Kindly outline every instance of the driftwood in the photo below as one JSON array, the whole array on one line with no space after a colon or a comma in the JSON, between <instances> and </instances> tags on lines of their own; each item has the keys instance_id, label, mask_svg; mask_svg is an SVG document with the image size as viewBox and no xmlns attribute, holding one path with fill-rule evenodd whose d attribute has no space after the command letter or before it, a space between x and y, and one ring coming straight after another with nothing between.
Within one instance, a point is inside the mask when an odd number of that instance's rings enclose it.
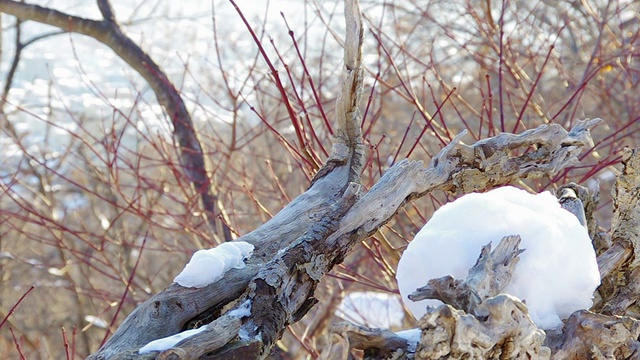
<instances>
[{"instance_id":1,"label":"driftwood","mask_svg":"<svg viewBox=\"0 0 640 360\"><path fill-rule=\"evenodd\" d=\"M308 190L296 198L269 221L237 240L253 243L255 250L244 269L232 269L219 281L199 289L185 288L174 283L139 306L128 316L111 337L90 359L137 358L192 358L195 351L204 358L228 359L235 358L265 358L287 326L299 320L317 301L313 296L318 281L334 266L342 261L354 245L374 233L392 218L405 203L436 190L443 190L455 195L502 185L523 178L533 178L551 175L576 162L582 147L590 142L589 128L598 123L599 119L580 121L568 132L556 124L546 124L517 135L503 134L468 145L461 143L464 133L457 136L424 167L422 162L403 160L391 167L369 191L364 193L359 184L363 152L359 107L363 87L362 54L363 31L357 0L346 0L345 5L347 27L341 90L337 103L337 129L331 156L317 174ZM162 353L137 354L138 349L153 340L207 323L211 330L198 334ZM228 312L241 306L247 301L251 303L250 315L240 317ZM225 335L215 330L228 323Z\"/></svg>"},{"instance_id":2,"label":"driftwood","mask_svg":"<svg viewBox=\"0 0 640 360\"><path fill-rule=\"evenodd\" d=\"M421 338L418 345L398 342L397 335L360 327L354 328L343 326L333 331L331 348L344 348L340 344L346 343L370 353L392 355L385 358L448 359L484 358L509 359L550 359L551 350L543 345L545 338L545 332L537 328L529 316L525 304L517 298L504 294L499 294L511 278L511 274L518 261L518 256L523 250L519 249L520 237L516 235L503 238L492 253L490 244L483 247L479 259L469 272L467 280L457 280L449 276L430 280L426 286L418 289L408 297L412 300L435 299L443 301L445 305L429 308L424 316L418 322ZM415 352L406 351L414 347ZM344 332L345 327L351 331ZM380 348L381 344L388 348Z\"/></svg>"},{"instance_id":3,"label":"driftwood","mask_svg":"<svg viewBox=\"0 0 640 360\"><path fill-rule=\"evenodd\" d=\"M457 310L449 305L444 305L424 315L417 325L422 331L422 336L416 354L417 359L438 359L442 358L455 359L550 359L550 349L544 346L545 332L537 328L529 316L526 306L518 299L506 294L502 294L488 299L483 303L488 313L485 321L478 320L475 316L468 314L461 310Z\"/></svg>"},{"instance_id":4,"label":"driftwood","mask_svg":"<svg viewBox=\"0 0 640 360\"><path fill-rule=\"evenodd\" d=\"M341 322L333 325L330 331L331 335L327 346L322 350L320 360L348 359L351 348L361 349L365 349L365 358L370 359L393 359L402 357L410 353L408 349L409 345L406 340L395 333L384 329L372 329L356 325L346 322Z\"/></svg>"},{"instance_id":5,"label":"driftwood","mask_svg":"<svg viewBox=\"0 0 640 360\"><path fill-rule=\"evenodd\" d=\"M518 256L523 250L519 249L520 237L516 235L503 238L492 253L490 244L483 247L477 263L471 268L466 281L456 280L456 286L450 286L452 278L448 277L433 280L409 296L411 300L438 299L447 304L428 310L418 323L422 336L415 356L419 359L437 359L441 358L462 359L470 358L531 359L549 359L550 349L544 346L545 332L537 328L529 316L525 304L517 298L501 293L511 278L511 274L518 261Z\"/></svg>"},{"instance_id":6,"label":"driftwood","mask_svg":"<svg viewBox=\"0 0 640 360\"><path fill-rule=\"evenodd\" d=\"M502 281L507 281L518 257L517 237L506 237L489 257L490 246L483 247L479 259L466 280L458 280L448 277L430 280L427 285L409 296L414 299L438 299L447 304L429 310L418 323L422 335L416 353L401 352L411 344L376 350L383 353L400 354L396 359L456 359L460 358L541 359L640 359L640 320L638 320L637 300L640 293L637 262L634 253L637 249L640 218L640 149L623 151L623 170L615 185L615 203L612 235L613 245L597 257L603 280L614 278L619 282L603 282L599 290L608 296L593 307L605 314L600 314L586 310L577 311L571 315L560 332L546 333L535 327L524 304L517 299L506 295L493 296L503 288ZM585 225L594 230L589 202L594 202L594 197L586 189L571 183L558 191L559 201L564 202L579 199L586 205L584 211L576 211L578 216L584 216ZM370 337L366 343L353 342L358 345L373 346L382 343L384 339L371 339L376 334L373 329L358 329ZM606 315L607 311L623 317ZM380 333L387 340L391 335ZM507 265L494 267L494 263Z\"/></svg>"},{"instance_id":7,"label":"driftwood","mask_svg":"<svg viewBox=\"0 0 640 360\"><path fill-rule=\"evenodd\" d=\"M417 301L428 299L437 299L456 308L479 317L486 316L488 312L481 305L486 299L500 294L510 280L514 269L518 261L518 255L524 251L518 248L521 238L517 235L511 235L503 238L492 253L490 243L482 247L480 256L475 265L469 270L469 274L466 280L457 280L450 276L430 280L426 286L419 288L413 293L408 296L410 300Z\"/></svg>"},{"instance_id":8,"label":"driftwood","mask_svg":"<svg viewBox=\"0 0 640 360\"><path fill-rule=\"evenodd\" d=\"M623 170L617 180L613 191L614 207L611 236L613 246L601 256L603 258L602 267L606 266L612 270L599 289L605 303L601 309L602 313L610 315L629 315L637 318L640 317L640 308L637 302L640 291L640 225L640 174L640 149L624 149L622 158Z\"/></svg>"},{"instance_id":9,"label":"driftwood","mask_svg":"<svg viewBox=\"0 0 640 360\"><path fill-rule=\"evenodd\" d=\"M492 253L490 244L483 247L477 263L470 270L466 280L457 282L465 284L454 287L447 286L450 281L449 277L432 280L424 287L418 290L409 297L416 300L437 298L447 304L428 311L418 323L422 336L416 354L417 359L437 359L441 358L462 359L466 358L535 359L549 359L551 350L544 346L545 332L537 328L529 316L525 304L517 298L501 293L511 278L511 274L518 261L518 256L523 250L519 249L520 237L516 235L503 238ZM466 300L461 304L451 300L462 299ZM441 296L444 292L448 296Z\"/></svg>"}]
</instances>

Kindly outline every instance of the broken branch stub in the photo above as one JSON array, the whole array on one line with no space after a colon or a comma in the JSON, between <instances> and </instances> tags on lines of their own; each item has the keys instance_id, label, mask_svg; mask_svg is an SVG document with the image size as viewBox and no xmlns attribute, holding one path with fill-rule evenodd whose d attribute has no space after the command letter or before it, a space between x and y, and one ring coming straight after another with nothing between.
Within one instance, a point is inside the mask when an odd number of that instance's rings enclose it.
<instances>
[{"instance_id":1,"label":"broken branch stub","mask_svg":"<svg viewBox=\"0 0 640 360\"><path fill-rule=\"evenodd\" d=\"M486 309L488 313L486 320L480 321L476 317L461 310L457 310L449 305L443 305L428 312L419 321L418 326L422 332L421 340L416 351L416 359L472 359L537 359L541 360L550 358L550 348L543 346L545 335L544 331L537 328L529 316L526 306L518 299L505 293L485 300Z\"/></svg>"},{"instance_id":2,"label":"broken branch stub","mask_svg":"<svg viewBox=\"0 0 640 360\"><path fill-rule=\"evenodd\" d=\"M486 311L482 305L483 301L501 293L511 278L514 269L518 261L518 257L524 250L518 248L521 238L517 235L510 235L503 238L492 253L490 243L482 247L480 255L476 263L469 271L468 277L464 280L460 279L455 279L451 276L447 276L429 280L426 286L420 288L408 296L411 301L418 301L428 299L439 300L455 308L480 317L486 316Z\"/></svg>"}]
</instances>

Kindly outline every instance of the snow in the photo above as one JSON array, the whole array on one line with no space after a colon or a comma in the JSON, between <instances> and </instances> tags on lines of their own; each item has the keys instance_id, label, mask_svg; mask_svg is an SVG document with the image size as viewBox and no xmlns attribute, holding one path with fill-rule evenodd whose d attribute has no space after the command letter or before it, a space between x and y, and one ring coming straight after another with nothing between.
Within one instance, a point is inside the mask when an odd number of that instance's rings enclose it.
<instances>
[{"instance_id":1,"label":"snow","mask_svg":"<svg viewBox=\"0 0 640 360\"><path fill-rule=\"evenodd\" d=\"M246 300L241 306L236 309L230 311L225 315L234 316L239 318L250 317L251 315L251 302L250 300Z\"/></svg>"},{"instance_id":2,"label":"snow","mask_svg":"<svg viewBox=\"0 0 640 360\"><path fill-rule=\"evenodd\" d=\"M181 341L200 333L206 330L208 324L206 324L196 329L187 330L171 336L155 340L148 343L139 350L139 354L148 353L154 351L163 351L172 348ZM232 310L225 314L226 315L234 316L239 318L248 317L251 315L251 301L247 299L241 306L236 309Z\"/></svg>"},{"instance_id":3,"label":"snow","mask_svg":"<svg viewBox=\"0 0 640 360\"><path fill-rule=\"evenodd\" d=\"M451 203L442 206L416 235L403 254L398 266L396 278L404 302L418 320L425 313L427 305L440 305L438 300L409 301L407 295L426 284L429 279L450 275L463 280L479 256L481 247L491 242L495 248L503 236L517 234L523 239L519 247L525 249L504 292L516 296L525 301L533 321L542 329L555 329L562 325L561 319L566 319L573 311L591 308L593 292L600 283L600 278L594 250L587 232L574 215L561 208L555 197L548 192L534 195L523 190L508 186L483 193L468 194Z\"/></svg>"},{"instance_id":4,"label":"snow","mask_svg":"<svg viewBox=\"0 0 640 360\"><path fill-rule=\"evenodd\" d=\"M187 330L171 336L155 340L150 342L141 348L139 350L139 354L143 354L148 353L154 351L164 351L173 347L181 341L200 333L206 330L207 326L208 325L204 325L196 329Z\"/></svg>"},{"instance_id":5,"label":"snow","mask_svg":"<svg viewBox=\"0 0 640 360\"><path fill-rule=\"evenodd\" d=\"M404 311L401 303L401 299L396 295L387 293L368 291L370 292L351 292L342 300L335 313L338 316L343 319L359 325L378 328L389 328L393 326L401 326L404 318Z\"/></svg>"},{"instance_id":6,"label":"snow","mask_svg":"<svg viewBox=\"0 0 640 360\"><path fill-rule=\"evenodd\" d=\"M411 353L415 353L418 344L420 340L421 335L421 331L418 327L414 329L411 329L398 332L395 334L407 341L408 346L407 350Z\"/></svg>"},{"instance_id":7,"label":"snow","mask_svg":"<svg viewBox=\"0 0 640 360\"><path fill-rule=\"evenodd\" d=\"M245 267L244 260L250 258L254 249L253 245L242 241L224 242L214 248L195 252L180 274L178 274L173 281L184 287L192 287L199 288L204 287L217 281L222 278L227 271L233 268L239 269Z\"/></svg>"}]
</instances>

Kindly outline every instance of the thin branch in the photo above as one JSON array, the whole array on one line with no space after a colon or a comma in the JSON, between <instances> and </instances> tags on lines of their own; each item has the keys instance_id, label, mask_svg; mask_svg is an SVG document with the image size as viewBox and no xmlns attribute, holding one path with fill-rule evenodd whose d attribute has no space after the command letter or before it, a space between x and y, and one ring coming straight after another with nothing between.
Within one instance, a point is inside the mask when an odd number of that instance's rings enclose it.
<instances>
[{"instance_id":1,"label":"thin branch","mask_svg":"<svg viewBox=\"0 0 640 360\"><path fill-rule=\"evenodd\" d=\"M19 305L35 287L33 284L20 298L12 307L0 323L0 329L4 325Z\"/></svg>"}]
</instances>

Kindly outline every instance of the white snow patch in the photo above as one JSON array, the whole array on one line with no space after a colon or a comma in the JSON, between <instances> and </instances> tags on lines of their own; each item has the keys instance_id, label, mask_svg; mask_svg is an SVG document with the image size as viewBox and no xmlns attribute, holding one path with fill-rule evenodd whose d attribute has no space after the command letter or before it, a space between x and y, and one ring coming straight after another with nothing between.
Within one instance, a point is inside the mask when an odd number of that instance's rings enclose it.
<instances>
[{"instance_id":1,"label":"white snow patch","mask_svg":"<svg viewBox=\"0 0 640 360\"><path fill-rule=\"evenodd\" d=\"M139 354L143 354L148 353L154 351L164 351L173 347L181 341L200 333L206 330L207 326L208 325L204 325L196 329L187 330L179 333L172 336L167 337L158 339L150 342L141 348L139 350Z\"/></svg>"},{"instance_id":2,"label":"white snow patch","mask_svg":"<svg viewBox=\"0 0 640 360\"><path fill-rule=\"evenodd\" d=\"M416 349L421 337L421 331L418 327L414 329L411 329L398 332L395 334L407 341L408 346L407 350L410 352L415 353Z\"/></svg>"},{"instance_id":3,"label":"white snow patch","mask_svg":"<svg viewBox=\"0 0 640 360\"><path fill-rule=\"evenodd\" d=\"M223 243L214 248L195 252L180 274L178 274L173 281L184 287L192 287L199 288L204 287L217 281L222 278L227 271L233 268L239 269L245 267L244 260L250 258L254 249L254 245L241 241L232 241Z\"/></svg>"},{"instance_id":4,"label":"white snow patch","mask_svg":"<svg viewBox=\"0 0 640 360\"><path fill-rule=\"evenodd\" d=\"M335 313L339 317L359 325L387 329L393 326L401 326L404 317L404 313L400 297L394 294L378 292L351 292L342 300Z\"/></svg>"},{"instance_id":5,"label":"white snow patch","mask_svg":"<svg viewBox=\"0 0 640 360\"><path fill-rule=\"evenodd\" d=\"M600 278L594 250L587 232L574 215L561 208L555 197L548 192L534 195L513 187L503 187L484 193L469 194L441 207L418 233L405 251L399 263L396 276L402 299L417 319L426 313L426 305L439 305L437 300L410 301L407 295L426 284L429 279L450 275L464 280L480 254L481 247L491 242L494 248L505 235L519 234L522 239L520 247L526 249L521 255L511 280L503 291L526 301L529 312L536 325L544 329L553 329L562 325L561 319L567 318L573 311L591 308L593 292L600 283Z\"/></svg>"},{"instance_id":6,"label":"white snow patch","mask_svg":"<svg viewBox=\"0 0 640 360\"><path fill-rule=\"evenodd\" d=\"M250 300L246 300L241 306L236 309L232 310L227 313L227 315L234 316L240 318L247 317L251 316L251 302Z\"/></svg>"},{"instance_id":7,"label":"white snow patch","mask_svg":"<svg viewBox=\"0 0 640 360\"><path fill-rule=\"evenodd\" d=\"M250 339L250 336L247 330L243 327L242 326L239 330L238 335L240 339L241 340L245 341Z\"/></svg>"}]
</instances>

